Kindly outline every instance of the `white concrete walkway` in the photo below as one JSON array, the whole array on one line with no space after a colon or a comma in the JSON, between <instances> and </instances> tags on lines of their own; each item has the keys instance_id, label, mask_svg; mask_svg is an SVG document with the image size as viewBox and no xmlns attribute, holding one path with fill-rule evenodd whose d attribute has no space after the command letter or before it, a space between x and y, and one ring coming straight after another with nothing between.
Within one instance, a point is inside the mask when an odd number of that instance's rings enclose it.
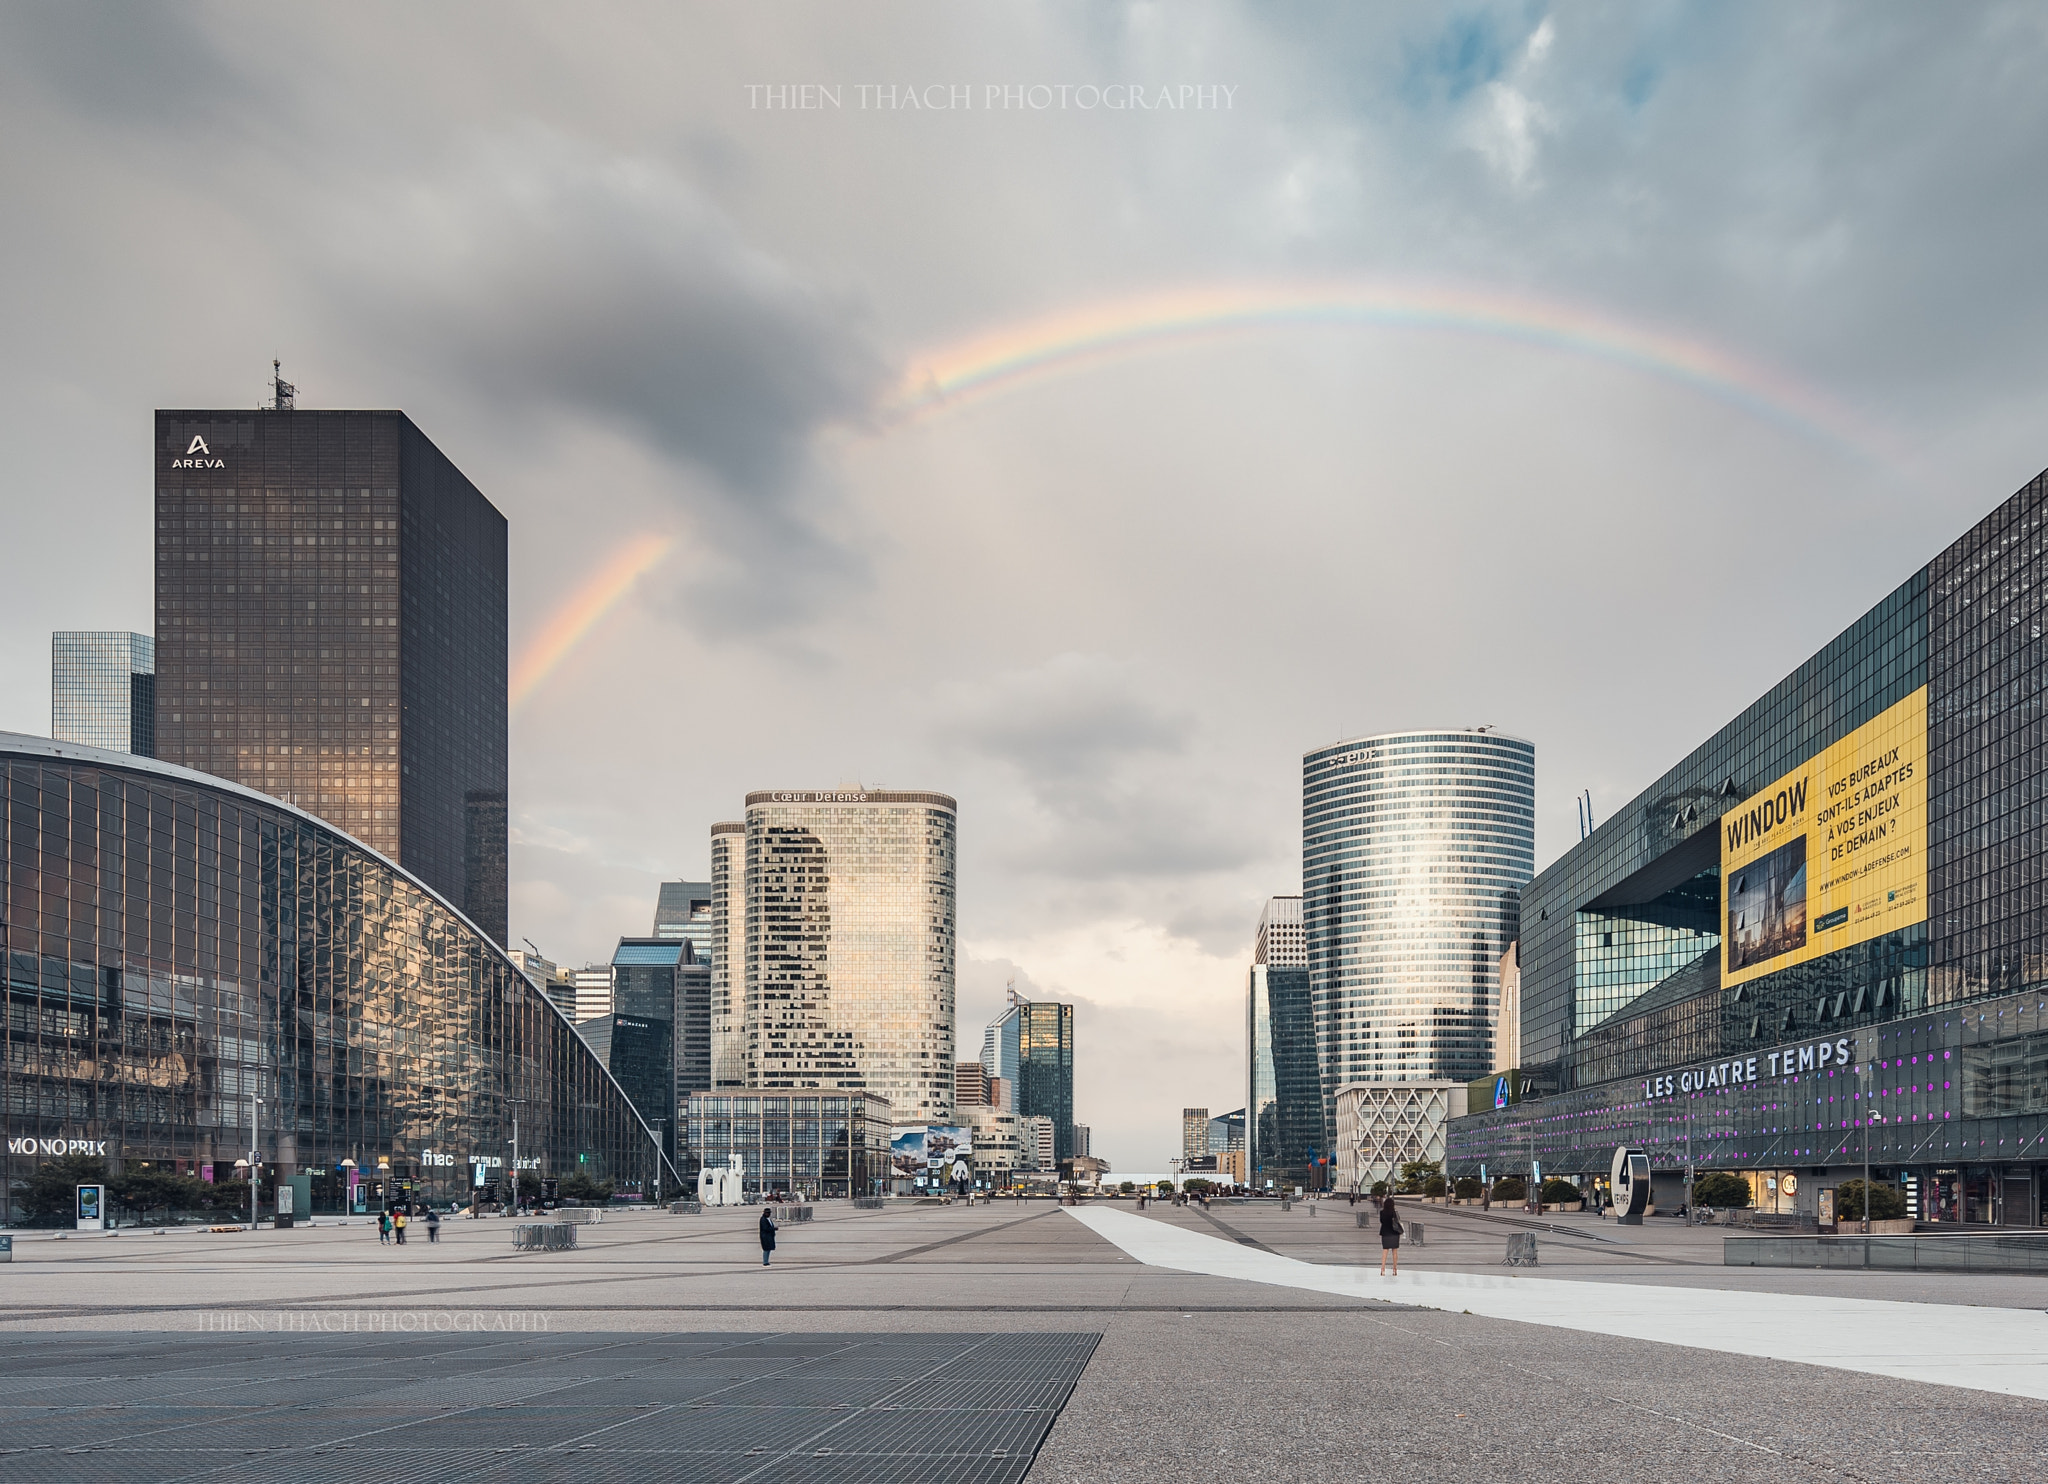
<instances>
[{"instance_id":1,"label":"white concrete walkway","mask_svg":"<svg viewBox=\"0 0 2048 1484\"><path fill-rule=\"evenodd\" d=\"M1412 1270L1383 1279L1376 1268L1314 1265L1121 1211L1083 1206L1067 1213L1141 1263L1159 1267L1351 1297L1376 1298L1489 1317L2048 1400L2048 1314L2033 1310L1555 1280L1509 1268L1496 1275Z\"/></svg>"}]
</instances>

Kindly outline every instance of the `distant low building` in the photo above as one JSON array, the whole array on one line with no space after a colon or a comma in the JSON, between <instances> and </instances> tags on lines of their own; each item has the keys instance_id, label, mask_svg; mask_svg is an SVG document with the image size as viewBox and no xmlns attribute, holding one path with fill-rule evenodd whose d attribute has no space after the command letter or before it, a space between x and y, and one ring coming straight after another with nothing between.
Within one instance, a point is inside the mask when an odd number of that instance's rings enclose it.
<instances>
[{"instance_id":1,"label":"distant low building","mask_svg":"<svg viewBox=\"0 0 2048 1484\"><path fill-rule=\"evenodd\" d=\"M963 1104L956 1109L960 1124L970 1130L972 1141L971 1165L977 1180L992 1188L1007 1188L1021 1163L1019 1119L1015 1114L989 1104Z\"/></svg>"}]
</instances>

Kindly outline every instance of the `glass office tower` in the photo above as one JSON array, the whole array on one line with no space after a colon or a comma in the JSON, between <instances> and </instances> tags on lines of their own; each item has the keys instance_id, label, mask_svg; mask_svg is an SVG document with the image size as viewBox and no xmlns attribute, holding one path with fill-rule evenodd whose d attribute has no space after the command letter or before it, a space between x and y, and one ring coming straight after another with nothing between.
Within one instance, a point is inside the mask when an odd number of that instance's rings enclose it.
<instances>
[{"instance_id":1,"label":"glass office tower","mask_svg":"<svg viewBox=\"0 0 2048 1484\"><path fill-rule=\"evenodd\" d=\"M1324 1145L1321 1086L1300 895L1272 897L1260 914L1248 984L1247 1015L1248 1076L1246 1118L1248 1182L1256 1187L1308 1185L1313 1154Z\"/></svg>"},{"instance_id":2,"label":"glass office tower","mask_svg":"<svg viewBox=\"0 0 2048 1484\"><path fill-rule=\"evenodd\" d=\"M0 957L6 968L0 1099L18 1179L63 1141L103 1142L109 1162L150 1161L202 1179L228 1179L255 1139L263 1164L310 1177L315 1212L361 1209L363 1185L383 1164L403 1189L442 1201L460 1199L510 1166L515 1115L522 1166L545 1177L581 1170L631 1190L650 1190L660 1152L649 1129L558 1008L459 909L408 872L307 813L233 783L129 754L0 733Z\"/></svg>"},{"instance_id":3,"label":"glass office tower","mask_svg":"<svg viewBox=\"0 0 2048 1484\"><path fill-rule=\"evenodd\" d=\"M146 756L155 756L155 646L152 637L128 632L58 631L52 637L52 739Z\"/></svg>"},{"instance_id":4,"label":"glass office tower","mask_svg":"<svg viewBox=\"0 0 2048 1484\"><path fill-rule=\"evenodd\" d=\"M746 800L744 943L744 1027L746 1079L750 1089L864 1089L888 1099L901 1122L946 1122L953 1112L957 802L943 793L852 791L751 793Z\"/></svg>"},{"instance_id":5,"label":"glass office tower","mask_svg":"<svg viewBox=\"0 0 2048 1484\"><path fill-rule=\"evenodd\" d=\"M157 755L254 788L324 818L441 891L497 942L506 937L507 637L506 520L402 412L276 409L257 411L159 411L156 415Z\"/></svg>"},{"instance_id":6,"label":"glass office tower","mask_svg":"<svg viewBox=\"0 0 2048 1484\"><path fill-rule=\"evenodd\" d=\"M1012 1107L1018 1117L1045 1117L1052 1122L1056 1162L1074 1157L1073 1111L1074 1006L1059 1002L1035 1002L1024 999L1011 989L1008 1009L985 1031L983 1063L990 1076L1003 1078L1013 1090Z\"/></svg>"},{"instance_id":7,"label":"glass office tower","mask_svg":"<svg viewBox=\"0 0 2048 1484\"><path fill-rule=\"evenodd\" d=\"M711 882L664 881L660 885L651 936L664 939L684 939L691 942L697 961L709 966L713 956L713 909Z\"/></svg>"},{"instance_id":8,"label":"glass office tower","mask_svg":"<svg viewBox=\"0 0 2048 1484\"><path fill-rule=\"evenodd\" d=\"M1490 1069L1498 960L1516 933L1519 894L1534 866L1534 748L1529 742L1488 730L1399 732L1350 740L1306 754L1303 764L1303 914L1328 1147L1333 1142L1336 1089L1351 1082L1469 1081Z\"/></svg>"},{"instance_id":9,"label":"glass office tower","mask_svg":"<svg viewBox=\"0 0 2048 1484\"><path fill-rule=\"evenodd\" d=\"M606 1047L610 1069L646 1120L664 1130L665 1146L672 1151L678 1134L676 1118L678 1051L683 1036L685 967L692 955L687 941L649 938L621 938L611 962L612 1003Z\"/></svg>"}]
</instances>

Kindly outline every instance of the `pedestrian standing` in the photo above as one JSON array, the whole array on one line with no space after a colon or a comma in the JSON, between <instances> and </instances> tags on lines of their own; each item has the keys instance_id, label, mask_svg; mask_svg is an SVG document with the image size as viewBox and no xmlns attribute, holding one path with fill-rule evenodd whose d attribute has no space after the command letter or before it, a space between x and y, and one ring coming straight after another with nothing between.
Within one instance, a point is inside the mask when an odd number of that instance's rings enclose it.
<instances>
[{"instance_id":1,"label":"pedestrian standing","mask_svg":"<svg viewBox=\"0 0 2048 1484\"><path fill-rule=\"evenodd\" d=\"M399 1206L392 1217L396 1244L405 1245L408 1218L405 1207Z\"/></svg>"},{"instance_id":2,"label":"pedestrian standing","mask_svg":"<svg viewBox=\"0 0 2048 1484\"><path fill-rule=\"evenodd\" d=\"M777 1228L768 1209L764 1208L759 1223L759 1239L762 1251L762 1259L764 1267L770 1265L770 1257L776 1245Z\"/></svg>"},{"instance_id":3,"label":"pedestrian standing","mask_svg":"<svg viewBox=\"0 0 2048 1484\"><path fill-rule=\"evenodd\" d=\"M430 1245L438 1242L441 1218L436 1208L429 1206L426 1215L426 1221Z\"/></svg>"},{"instance_id":4,"label":"pedestrian standing","mask_svg":"<svg viewBox=\"0 0 2048 1484\"><path fill-rule=\"evenodd\" d=\"M1389 1262L1393 1276L1398 1276L1398 1250L1403 1229L1399 1220L1394 1196L1389 1192L1382 1203L1380 1213L1380 1223L1382 1250L1381 1276L1389 1275Z\"/></svg>"},{"instance_id":5,"label":"pedestrian standing","mask_svg":"<svg viewBox=\"0 0 2048 1484\"><path fill-rule=\"evenodd\" d=\"M378 1228L380 1240L380 1245L389 1245L391 1239L392 1225L389 1210L380 1210L378 1217Z\"/></svg>"}]
</instances>

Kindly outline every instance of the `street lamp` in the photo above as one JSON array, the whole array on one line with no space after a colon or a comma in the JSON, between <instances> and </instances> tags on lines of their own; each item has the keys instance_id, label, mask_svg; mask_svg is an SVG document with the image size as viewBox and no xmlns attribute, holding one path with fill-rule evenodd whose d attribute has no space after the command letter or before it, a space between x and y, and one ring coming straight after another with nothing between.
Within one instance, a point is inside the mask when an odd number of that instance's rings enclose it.
<instances>
[{"instance_id":1,"label":"street lamp","mask_svg":"<svg viewBox=\"0 0 2048 1484\"><path fill-rule=\"evenodd\" d=\"M250 1187L251 1201L250 1212L250 1231L256 1231L258 1224L258 1195L260 1187L260 1155L258 1135L258 1123L261 1098L251 1096L250 1148L247 1160L237 1160L237 1168L247 1168Z\"/></svg>"},{"instance_id":2,"label":"street lamp","mask_svg":"<svg viewBox=\"0 0 2048 1484\"><path fill-rule=\"evenodd\" d=\"M524 1106L528 1100L521 1098L507 1098L506 1103L514 1109L512 1117L512 1168L510 1172L510 1215L517 1217L519 1209L519 1143L518 1108Z\"/></svg>"},{"instance_id":3,"label":"street lamp","mask_svg":"<svg viewBox=\"0 0 2048 1484\"><path fill-rule=\"evenodd\" d=\"M659 1207L661 1199L661 1186L662 1168L665 1161L665 1147L663 1141L667 1119L663 1117L657 1117L647 1120L652 1126L656 1157L656 1164L654 1174L654 1193L653 1206Z\"/></svg>"}]
</instances>

